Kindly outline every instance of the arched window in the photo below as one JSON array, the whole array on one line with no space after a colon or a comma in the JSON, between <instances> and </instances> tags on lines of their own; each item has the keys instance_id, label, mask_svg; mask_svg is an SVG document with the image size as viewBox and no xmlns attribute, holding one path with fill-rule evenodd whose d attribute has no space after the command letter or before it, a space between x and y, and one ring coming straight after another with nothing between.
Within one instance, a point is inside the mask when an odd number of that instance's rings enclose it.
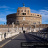
<instances>
[{"instance_id":1,"label":"arched window","mask_svg":"<svg viewBox=\"0 0 48 48\"><path fill-rule=\"evenodd\" d=\"M26 13L26 10L25 11Z\"/></svg>"},{"instance_id":2,"label":"arched window","mask_svg":"<svg viewBox=\"0 0 48 48\"><path fill-rule=\"evenodd\" d=\"M22 15L26 15L26 13L22 13Z\"/></svg>"},{"instance_id":3,"label":"arched window","mask_svg":"<svg viewBox=\"0 0 48 48\"><path fill-rule=\"evenodd\" d=\"M31 15L32 15L32 14L31 13Z\"/></svg>"},{"instance_id":4,"label":"arched window","mask_svg":"<svg viewBox=\"0 0 48 48\"><path fill-rule=\"evenodd\" d=\"M19 16L19 13L18 14Z\"/></svg>"},{"instance_id":5,"label":"arched window","mask_svg":"<svg viewBox=\"0 0 48 48\"><path fill-rule=\"evenodd\" d=\"M29 11L28 9L28 13L29 15Z\"/></svg>"},{"instance_id":6,"label":"arched window","mask_svg":"<svg viewBox=\"0 0 48 48\"><path fill-rule=\"evenodd\" d=\"M20 11L23 12L23 10Z\"/></svg>"},{"instance_id":7,"label":"arched window","mask_svg":"<svg viewBox=\"0 0 48 48\"><path fill-rule=\"evenodd\" d=\"M20 10L17 11L20 12Z\"/></svg>"},{"instance_id":8,"label":"arched window","mask_svg":"<svg viewBox=\"0 0 48 48\"><path fill-rule=\"evenodd\" d=\"M37 16L39 16L38 14Z\"/></svg>"}]
</instances>

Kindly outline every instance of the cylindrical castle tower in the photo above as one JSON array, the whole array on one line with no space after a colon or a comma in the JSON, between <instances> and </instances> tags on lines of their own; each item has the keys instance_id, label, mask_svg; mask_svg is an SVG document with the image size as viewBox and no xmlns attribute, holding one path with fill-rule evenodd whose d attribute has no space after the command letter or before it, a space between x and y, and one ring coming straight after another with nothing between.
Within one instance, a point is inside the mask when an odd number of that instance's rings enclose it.
<instances>
[{"instance_id":1,"label":"cylindrical castle tower","mask_svg":"<svg viewBox=\"0 0 48 48\"><path fill-rule=\"evenodd\" d=\"M40 23L41 25L42 21L42 16L40 14L32 13L31 14L30 9L31 8L27 7L23 6L25 7L18 7L17 11L18 12L13 14L7 15L7 24L12 24L14 21L14 24L29 24L30 25L35 23L38 24Z\"/></svg>"}]
</instances>

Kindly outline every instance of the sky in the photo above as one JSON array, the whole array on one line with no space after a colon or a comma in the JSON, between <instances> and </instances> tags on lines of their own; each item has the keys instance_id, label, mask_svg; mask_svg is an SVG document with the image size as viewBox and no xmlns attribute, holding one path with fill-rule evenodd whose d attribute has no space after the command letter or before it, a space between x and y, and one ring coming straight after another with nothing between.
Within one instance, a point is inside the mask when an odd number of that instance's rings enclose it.
<instances>
[{"instance_id":1,"label":"sky","mask_svg":"<svg viewBox=\"0 0 48 48\"><path fill-rule=\"evenodd\" d=\"M19 7L23 7L23 2L25 5L25 7L30 7L31 11L31 13L35 13L43 15L42 16L42 24L48 24L48 0L0 0L0 24L4 24L5 22L5 25L7 21L6 20L6 16L9 14L16 13L17 11L18 6Z\"/></svg>"}]
</instances>

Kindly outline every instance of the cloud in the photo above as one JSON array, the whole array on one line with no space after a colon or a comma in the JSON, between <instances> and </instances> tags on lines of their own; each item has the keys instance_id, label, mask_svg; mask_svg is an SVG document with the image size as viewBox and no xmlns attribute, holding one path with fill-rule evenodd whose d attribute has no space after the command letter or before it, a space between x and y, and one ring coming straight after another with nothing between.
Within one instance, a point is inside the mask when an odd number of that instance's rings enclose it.
<instances>
[{"instance_id":1,"label":"cloud","mask_svg":"<svg viewBox=\"0 0 48 48\"><path fill-rule=\"evenodd\" d=\"M1 6L0 7L0 24L6 23L6 17L8 14L17 13L15 11L11 11L15 9L16 8L12 8L5 5Z\"/></svg>"},{"instance_id":2,"label":"cloud","mask_svg":"<svg viewBox=\"0 0 48 48\"><path fill-rule=\"evenodd\" d=\"M16 8L12 8L8 6L4 5L2 6L0 6L0 9L5 9L6 10L10 9L14 9Z\"/></svg>"},{"instance_id":3,"label":"cloud","mask_svg":"<svg viewBox=\"0 0 48 48\"><path fill-rule=\"evenodd\" d=\"M0 8L5 8L7 10L2 10L0 9L1 10L0 13L0 22L6 22L6 15L14 13L17 13L15 11L9 10L7 9L14 9L16 8L12 8L4 5L2 6L0 6ZM40 10L36 11L38 10L32 10L31 8L31 13L35 13L43 15L42 16L42 23L44 24L48 24L48 10Z\"/></svg>"},{"instance_id":4,"label":"cloud","mask_svg":"<svg viewBox=\"0 0 48 48\"><path fill-rule=\"evenodd\" d=\"M37 13L42 15L42 23L44 24L48 24L48 10L37 10L39 11L35 10L31 10L32 13Z\"/></svg>"},{"instance_id":5,"label":"cloud","mask_svg":"<svg viewBox=\"0 0 48 48\"><path fill-rule=\"evenodd\" d=\"M0 24L2 24L6 23L6 16L9 14L15 13L16 12L6 11L1 13L0 14Z\"/></svg>"},{"instance_id":6,"label":"cloud","mask_svg":"<svg viewBox=\"0 0 48 48\"><path fill-rule=\"evenodd\" d=\"M0 22L6 22L6 19L4 18L0 18Z\"/></svg>"},{"instance_id":7,"label":"cloud","mask_svg":"<svg viewBox=\"0 0 48 48\"><path fill-rule=\"evenodd\" d=\"M3 5L4 6L0 6L0 8L10 8L10 7Z\"/></svg>"},{"instance_id":8,"label":"cloud","mask_svg":"<svg viewBox=\"0 0 48 48\"><path fill-rule=\"evenodd\" d=\"M48 7L45 7L46 10L48 10Z\"/></svg>"}]
</instances>

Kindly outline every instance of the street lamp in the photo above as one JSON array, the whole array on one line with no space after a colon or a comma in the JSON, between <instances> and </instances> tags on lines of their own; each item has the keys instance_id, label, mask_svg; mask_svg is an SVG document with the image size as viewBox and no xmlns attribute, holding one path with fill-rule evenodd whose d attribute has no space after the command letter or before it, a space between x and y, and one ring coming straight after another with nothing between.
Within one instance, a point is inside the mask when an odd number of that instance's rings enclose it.
<instances>
[{"instance_id":1,"label":"street lamp","mask_svg":"<svg viewBox=\"0 0 48 48\"><path fill-rule=\"evenodd\" d=\"M34 32L36 32L36 23L34 23Z\"/></svg>"},{"instance_id":2,"label":"street lamp","mask_svg":"<svg viewBox=\"0 0 48 48\"><path fill-rule=\"evenodd\" d=\"M23 28L24 24L23 24L22 29L23 31Z\"/></svg>"},{"instance_id":3,"label":"street lamp","mask_svg":"<svg viewBox=\"0 0 48 48\"><path fill-rule=\"evenodd\" d=\"M40 31L40 21L39 23L39 33Z\"/></svg>"},{"instance_id":4,"label":"street lamp","mask_svg":"<svg viewBox=\"0 0 48 48\"><path fill-rule=\"evenodd\" d=\"M30 32L32 32L32 23L30 27Z\"/></svg>"},{"instance_id":5,"label":"street lamp","mask_svg":"<svg viewBox=\"0 0 48 48\"><path fill-rule=\"evenodd\" d=\"M36 23L34 23L35 29L36 27Z\"/></svg>"},{"instance_id":6,"label":"street lamp","mask_svg":"<svg viewBox=\"0 0 48 48\"><path fill-rule=\"evenodd\" d=\"M8 33L9 31L9 25L10 21L8 24Z\"/></svg>"}]
</instances>

